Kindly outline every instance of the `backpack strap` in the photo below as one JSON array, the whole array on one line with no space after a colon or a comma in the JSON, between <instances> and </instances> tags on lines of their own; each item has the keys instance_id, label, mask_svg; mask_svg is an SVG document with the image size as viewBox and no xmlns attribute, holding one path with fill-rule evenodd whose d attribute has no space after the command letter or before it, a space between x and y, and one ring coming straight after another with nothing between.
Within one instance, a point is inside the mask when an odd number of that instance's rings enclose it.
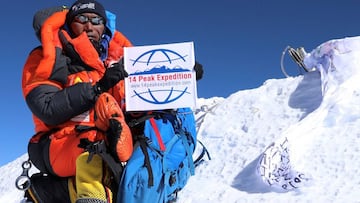
<instances>
[{"instance_id":1,"label":"backpack strap","mask_svg":"<svg viewBox=\"0 0 360 203\"><path fill-rule=\"evenodd\" d=\"M154 118L153 117L149 119L151 125L154 130L155 133L158 141L159 147L160 145L160 150L163 151L165 151L165 146L161 137L161 135L157 125Z\"/></svg>"},{"instance_id":2,"label":"backpack strap","mask_svg":"<svg viewBox=\"0 0 360 203\"><path fill-rule=\"evenodd\" d=\"M80 139L80 143L78 146L85 149L85 150L89 152L89 155L88 162L91 161L92 157L94 154L98 154L103 160L105 162L112 172L115 178L116 184L117 185L119 184L123 169L123 165L119 162L115 161L114 157L107 151L107 147L105 141L103 140L95 142L92 142L86 138L82 138L84 139Z\"/></svg>"},{"instance_id":3,"label":"backpack strap","mask_svg":"<svg viewBox=\"0 0 360 203\"><path fill-rule=\"evenodd\" d=\"M138 136L138 141L141 149L144 155L144 165L146 168L148 172L148 187L150 187L154 186L153 173L150 161L149 155L147 150L147 146L148 146L147 142L149 139L143 135L139 135L141 136Z\"/></svg>"},{"instance_id":4,"label":"backpack strap","mask_svg":"<svg viewBox=\"0 0 360 203\"><path fill-rule=\"evenodd\" d=\"M189 156L187 156L190 170L191 175L194 175L195 174L195 170L193 158L192 157L193 151L190 147L189 143L188 142L188 138L186 137L190 136L188 132L183 132L185 131L181 130L182 131L181 136L182 142L185 148L186 152Z\"/></svg>"},{"instance_id":5,"label":"backpack strap","mask_svg":"<svg viewBox=\"0 0 360 203\"><path fill-rule=\"evenodd\" d=\"M128 126L131 128L136 126L144 122L148 119L153 118L151 117L155 117L155 115L153 114L147 114L143 116L136 119L132 119L132 120L128 122Z\"/></svg>"}]
</instances>

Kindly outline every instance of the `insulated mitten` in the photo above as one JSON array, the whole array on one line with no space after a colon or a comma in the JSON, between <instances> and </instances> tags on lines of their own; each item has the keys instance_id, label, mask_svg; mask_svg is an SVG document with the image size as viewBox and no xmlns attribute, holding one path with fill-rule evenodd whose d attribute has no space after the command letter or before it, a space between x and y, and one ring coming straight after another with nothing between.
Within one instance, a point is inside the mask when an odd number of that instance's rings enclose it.
<instances>
[{"instance_id":1,"label":"insulated mitten","mask_svg":"<svg viewBox=\"0 0 360 203\"><path fill-rule=\"evenodd\" d=\"M114 97L108 93L104 93L99 96L96 102L95 107L95 115L96 113L95 123L96 127L106 132L106 137L108 146L112 155L120 161L123 162L128 160L132 154L133 150L133 144L132 137L130 129L126 123L123 113Z\"/></svg>"}]
</instances>

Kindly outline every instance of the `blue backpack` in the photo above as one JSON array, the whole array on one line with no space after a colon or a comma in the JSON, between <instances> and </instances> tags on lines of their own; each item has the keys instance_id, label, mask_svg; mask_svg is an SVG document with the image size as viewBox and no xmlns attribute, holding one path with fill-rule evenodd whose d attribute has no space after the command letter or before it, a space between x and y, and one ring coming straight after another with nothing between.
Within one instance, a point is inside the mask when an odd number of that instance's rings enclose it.
<instances>
[{"instance_id":1,"label":"blue backpack","mask_svg":"<svg viewBox=\"0 0 360 203\"><path fill-rule=\"evenodd\" d=\"M188 108L182 108L175 111L154 112L134 122L130 122L130 126L143 123L144 127L143 133L134 138L135 142L134 152L124 168L120 182L117 195L117 203L130 203L153 202L164 203L176 200L177 194L186 184L191 175L194 175L194 169L205 153L201 154L194 163L193 158L193 153L195 149L197 140L196 133L196 122L192 111Z\"/></svg>"}]
</instances>

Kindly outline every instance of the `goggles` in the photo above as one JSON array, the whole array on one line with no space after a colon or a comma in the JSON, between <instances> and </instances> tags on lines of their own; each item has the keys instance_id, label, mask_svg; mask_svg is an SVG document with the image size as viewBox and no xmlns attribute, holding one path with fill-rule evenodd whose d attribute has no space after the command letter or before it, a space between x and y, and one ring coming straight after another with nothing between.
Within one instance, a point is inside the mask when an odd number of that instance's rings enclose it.
<instances>
[{"instance_id":1,"label":"goggles","mask_svg":"<svg viewBox=\"0 0 360 203\"><path fill-rule=\"evenodd\" d=\"M104 24L104 22L103 18L98 16L94 17L91 18L80 14L80 15L75 16L74 19L77 22L83 24L85 24L89 22L93 25L99 25Z\"/></svg>"}]
</instances>

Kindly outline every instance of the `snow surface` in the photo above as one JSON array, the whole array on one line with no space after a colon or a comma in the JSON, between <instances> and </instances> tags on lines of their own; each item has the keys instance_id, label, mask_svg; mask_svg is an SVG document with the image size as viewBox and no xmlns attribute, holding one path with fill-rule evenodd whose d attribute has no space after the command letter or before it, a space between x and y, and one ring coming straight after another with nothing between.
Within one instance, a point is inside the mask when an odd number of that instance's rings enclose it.
<instances>
[{"instance_id":1,"label":"snow surface","mask_svg":"<svg viewBox=\"0 0 360 203\"><path fill-rule=\"evenodd\" d=\"M193 203L226 202L360 202L360 104L360 37L352 37L325 42L311 52L306 54L305 63L309 68L316 67L318 71L307 73L302 76L280 79L269 79L259 88L236 92L227 98L216 97L207 99L198 98L198 107L204 107L196 115L199 121L198 137L206 146L211 156L211 160L207 160L196 168L196 175L191 177L187 185L179 194L179 202ZM297 185L298 188L288 191L279 191L262 180L257 169L262 154L271 144L285 137L289 140L288 146L291 169L299 171L308 177L309 181ZM15 188L15 180L21 173L21 163L27 159L27 153L12 162L0 168L0 203L18 203L22 198L23 193Z\"/></svg>"}]
</instances>

